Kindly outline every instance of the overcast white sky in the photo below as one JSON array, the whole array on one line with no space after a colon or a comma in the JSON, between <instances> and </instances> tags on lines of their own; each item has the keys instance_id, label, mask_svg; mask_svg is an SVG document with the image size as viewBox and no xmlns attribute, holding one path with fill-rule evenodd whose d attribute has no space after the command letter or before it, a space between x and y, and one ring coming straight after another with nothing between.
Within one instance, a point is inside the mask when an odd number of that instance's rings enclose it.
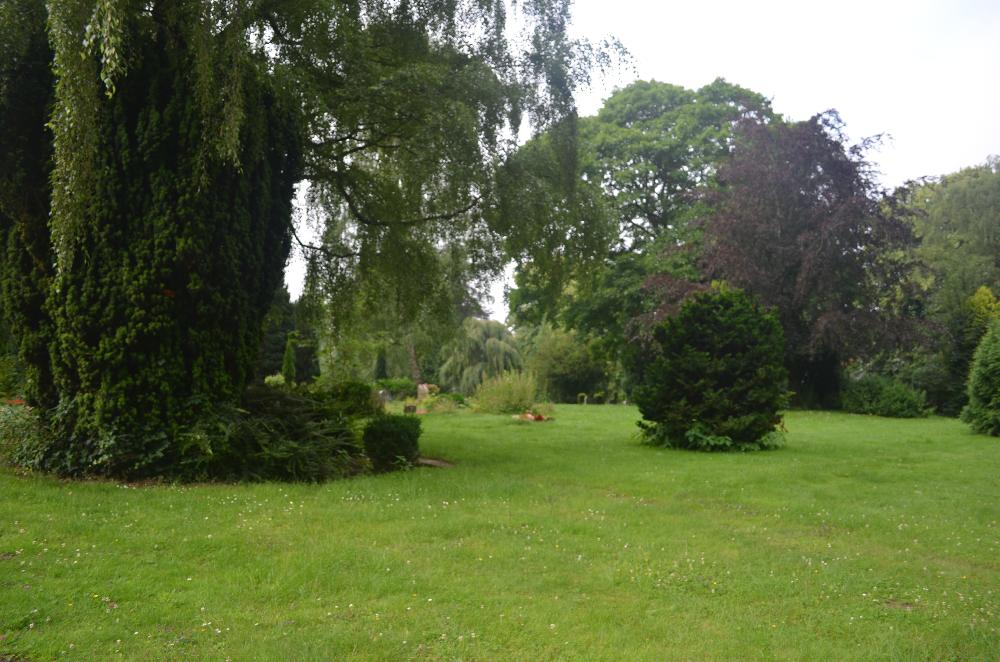
<instances>
[{"instance_id":1,"label":"overcast white sky","mask_svg":"<svg viewBox=\"0 0 1000 662\"><path fill-rule=\"evenodd\" d=\"M632 53L632 64L579 97L581 115L594 114L612 90L637 79L654 79L696 89L720 76L771 98L776 111L798 121L833 107L841 113L852 141L882 132L892 137L872 159L880 165L884 184L890 187L919 176L945 174L983 161L1000 150L1000 0L864 0L842 0L834 4L804 0L688 0L680 3L637 0L576 0L573 35L598 41L612 34ZM506 318L502 282L494 288L493 318ZM294 297L301 288L301 278L291 264L287 278Z\"/></svg>"}]
</instances>

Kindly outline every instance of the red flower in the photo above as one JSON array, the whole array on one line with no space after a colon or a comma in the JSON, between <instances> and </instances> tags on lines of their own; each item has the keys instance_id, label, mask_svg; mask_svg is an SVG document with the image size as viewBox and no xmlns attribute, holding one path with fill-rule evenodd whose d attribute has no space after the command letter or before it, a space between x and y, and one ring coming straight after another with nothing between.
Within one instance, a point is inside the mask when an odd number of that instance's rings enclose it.
<instances>
[{"instance_id":1,"label":"red flower","mask_svg":"<svg viewBox=\"0 0 1000 662\"><path fill-rule=\"evenodd\" d=\"M177 298L176 297L176 292L170 289L164 287L163 291L163 295L171 299Z\"/></svg>"}]
</instances>

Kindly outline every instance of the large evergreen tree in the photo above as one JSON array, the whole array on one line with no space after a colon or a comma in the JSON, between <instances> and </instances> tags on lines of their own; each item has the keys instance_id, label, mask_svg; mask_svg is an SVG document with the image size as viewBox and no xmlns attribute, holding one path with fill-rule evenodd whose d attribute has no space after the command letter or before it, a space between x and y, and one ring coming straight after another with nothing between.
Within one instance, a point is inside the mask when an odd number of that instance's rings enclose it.
<instances>
[{"instance_id":1,"label":"large evergreen tree","mask_svg":"<svg viewBox=\"0 0 1000 662\"><path fill-rule=\"evenodd\" d=\"M49 303L56 330L53 363L60 400L54 423L57 441L45 463L59 471L138 475L167 472L181 460L177 434L219 403L236 400L253 374L263 320L280 283L290 244L289 225L293 187L301 175L301 134L297 116L268 79L263 55L205 24L215 17L211 6L190 0L159 0L144 11L113 3L99 4L91 15L91 2L69 2L52 5L52 32L56 50L57 85L55 194L51 221L57 264ZM102 69L93 57L80 59L80 47L94 30L101 30ZM221 82L232 96L218 107L209 88ZM128 59L117 62L111 51Z\"/></svg>"}]
</instances>

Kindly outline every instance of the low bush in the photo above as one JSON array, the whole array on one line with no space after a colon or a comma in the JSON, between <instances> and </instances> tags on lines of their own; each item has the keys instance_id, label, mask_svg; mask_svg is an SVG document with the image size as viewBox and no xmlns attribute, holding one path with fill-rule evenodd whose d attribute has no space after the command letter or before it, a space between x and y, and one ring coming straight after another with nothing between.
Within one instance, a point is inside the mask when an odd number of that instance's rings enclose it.
<instances>
[{"instance_id":1,"label":"low bush","mask_svg":"<svg viewBox=\"0 0 1000 662\"><path fill-rule=\"evenodd\" d=\"M633 396L646 422L639 423L649 443L699 450L745 450L776 446L776 428L781 422L780 410L787 402L787 375L784 365L784 341L781 327L775 315L767 311L742 291L721 286L689 297L676 313L651 329L652 337L642 344L633 347L636 381Z\"/></svg>"},{"instance_id":2,"label":"low bush","mask_svg":"<svg viewBox=\"0 0 1000 662\"><path fill-rule=\"evenodd\" d=\"M11 397L22 393L23 377L17 357L12 354L0 353L0 397Z\"/></svg>"},{"instance_id":3,"label":"low bush","mask_svg":"<svg viewBox=\"0 0 1000 662\"><path fill-rule=\"evenodd\" d=\"M218 412L213 416L204 417L192 428L181 434L181 478L188 480L269 480L318 482L359 473L364 470L363 453L351 426L351 420L330 400L268 387L251 387L245 395L241 407Z\"/></svg>"},{"instance_id":4,"label":"low bush","mask_svg":"<svg viewBox=\"0 0 1000 662\"><path fill-rule=\"evenodd\" d=\"M974 355L968 381L968 391L969 401L962 413L962 420L970 424L975 432L1000 437L1000 321L992 323L980 342Z\"/></svg>"},{"instance_id":5,"label":"low bush","mask_svg":"<svg viewBox=\"0 0 1000 662\"><path fill-rule=\"evenodd\" d=\"M926 402L926 393L911 387L895 378L879 375L867 375L860 378L847 381L841 392L841 406L843 410L852 413L873 415L898 418L913 418L927 416L929 412Z\"/></svg>"},{"instance_id":6,"label":"low bush","mask_svg":"<svg viewBox=\"0 0 1000 662\"><path fill-rule=\"evenodd\" d=\"M330 406L344 416L349 417L368 418L377 415L382 412L383 407L374 390L370 384L358 381L345 381L326 387L314 387L311 392L327 401Z\"/></svg>"},{"instance_id":7,"label":"low bush","mask_svg":"<svg viewBox=\"0 0 1000 662\"><path fill-rule=\"evenodd\" d=\"M530 373L522 372L506 372L495 377L487 379L477 387L474 396L476 410L484 413L503 414L519 414L528 411L535 404L538 393L537 382Z\"/></svg>"},{"instance_id":8,"label":"low bush","mask_svg":"<svg viewBox=\"0 0 1000 662\"><path fill-rule=\"evenodd\" d=\"M462 407L467 406L467 402L465 397L459 393L441 393L436 397L443 399L448 399L454 402L458 406Z\"/></svg>"},{"instance_id":9,"label":"low bush","mask_svg":"<svg viewBox=\"0 0 1000 662\"><path fill-rule=\"evenodd\" d=\"M419 439L421 432L421 420L413 416L401 415L382 415L371 420L364 429L362 440L366 454L370 460L374 470L378 472L386 472L412 465L419 457Z\"/></svg>"},{"instance_id":10,"label":"low bush","mask_svg":"<svg viewBox=\"0 0 1000 662\"><path fill-rule=\"evenodd\" d=\"M22 468L34 468L39 464L40 458L49 444L49 432L35 409L24 404L6 404L0 401L0 464Z\"/></svg>"},{"instance_id":11,"label":"low bush","mask_svg":"<svg viewBox=\"0 0 1000 662\"><path fill-rule=\"evenodd\" d=\"M404 378L389 378L376 380L375 384L379 389L387 391L394 399L413 397L417 397L417 385L412 379L403 377Z\"/></svg>"},{"instance_id":12,"label":"low bush","mask_svg":"<svg viewBox=\"0 0 1000 662\"><path fill-rule=\"evenodd\" d=\"M156 437L146 434L150 447L159 451L155 456L140 458L149 465L158 467L158 476L184 481L259 481L266 480L316 482L362 473L368 466L350 417L332 399L315 397L305 391L256 386L248 389L239 405L202 410L195 401L189 404L192 411L201 411L192 423L168 436L165 432ZM0 459L19 467L67 476L111 475L136 476L134 468L124 464L109 471L101 464L108 449L117 444L133 444L132 437L144 433L133 431L109 430L104 437L91 440L65 439L51 433L34 409L24 406L0 406ZM47 415L53 429L58 429L59 417L66 415L59 407ZM68 453L66 449L74 443L87 445L86 454Z\"/></svg>"}]
</instances>

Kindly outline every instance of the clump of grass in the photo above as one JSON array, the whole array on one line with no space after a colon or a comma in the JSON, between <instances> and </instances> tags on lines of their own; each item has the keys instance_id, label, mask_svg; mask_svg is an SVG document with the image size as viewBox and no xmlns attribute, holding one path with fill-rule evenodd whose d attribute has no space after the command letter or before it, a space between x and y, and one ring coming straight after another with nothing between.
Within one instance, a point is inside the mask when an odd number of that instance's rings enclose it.
<instances>
[{"instance_id":1,"label":"clump of grass","mask_svg":"<svg viewBox=\"0 0 1000 662\"><path fill-rule=\"evenodd\" d=\"M494 414L517 414L529 412L535 407L539 392L537 380L531 373L509 371L484 381L476 390L474 397L476 411Z\"/></svg>"}]
</instances>

